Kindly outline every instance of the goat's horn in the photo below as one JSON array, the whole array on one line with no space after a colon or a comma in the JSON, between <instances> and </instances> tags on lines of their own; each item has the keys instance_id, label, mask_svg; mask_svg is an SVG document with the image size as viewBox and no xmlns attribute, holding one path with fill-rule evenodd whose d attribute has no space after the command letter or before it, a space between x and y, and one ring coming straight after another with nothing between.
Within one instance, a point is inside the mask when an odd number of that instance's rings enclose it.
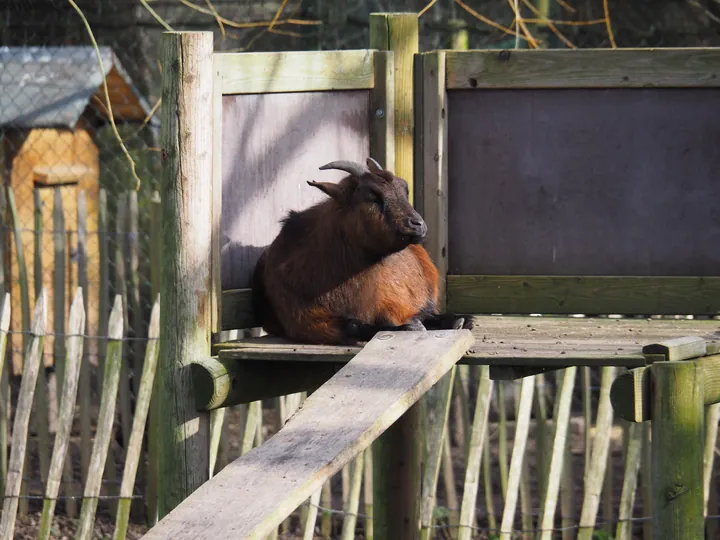
<instances>
[{"instance_id":1,"label":"goat's horn","mask_svg":"<svg viewBox=\"0 0 720 540\"><path fill-rule=\"evenodd\" d=\"M338 161L334 161L320 167L318 168L321 170L335 169L344 171L349 173L355 176L359 177L369 172L368 168L359 163L343 160Z\"/></svg>"},{"instance_id":2,"label":"goat's horn","mask_svg":"<svg viewBox=\"0 0 720 540\"><path fill-rule=\"evenodd\" d=\"M377 161L372 158L373 157L368 157L366 160L367 166L374 172L380 172L384 170Z\"/></svg>"}]
</instances>

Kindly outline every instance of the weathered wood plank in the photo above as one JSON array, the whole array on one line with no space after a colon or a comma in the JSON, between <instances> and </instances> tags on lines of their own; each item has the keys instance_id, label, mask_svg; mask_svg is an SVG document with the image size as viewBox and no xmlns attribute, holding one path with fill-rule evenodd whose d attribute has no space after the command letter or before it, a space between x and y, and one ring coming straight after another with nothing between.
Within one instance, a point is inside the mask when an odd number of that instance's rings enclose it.
<instances>
[{"instance_id":1,"label":"weathered wood plank","mask_svg":"<svg viewBox=\"0 0 720 540\"><path fill-rule=\"evenodd\" d=\"M158 356L158 346L160 307L159 300L156 300L152 308L148 332L148 344L146 349L136 406L120 490L120 498L113 537L114 540L124 540L127 530L134 486L141 456L141 450L154 382Z\"/></svg>"},{"instance_id":2,"label":"weathered wood plank","mask_svg":"<svg viewBox=\"0 0 720 540\"><path fill-rule=\"evenodd\" d=\"M447 53L447 88L458 89L515 88L633 88L656 87L720 87L720 54L717 50L705 48L684 48L679 50L646 49L543 50L457 51Z\"/></svg>"},{"instance_id":3,"label":"weathered wood plank","mask_svg":"<svg viewBox=\"0 0 720 540\"><path fill-rule=\"evenodd\" d=\"M671 339L660 343L646 345L642 348L643 353L652 354L660 354L664 356L667 361L680 361L705 356L707 352L707 343L701 336L686 336Z\"/></svg>"},{"instance_id":4,"label":"weathered wood plank","mask_svg":"<svg viewBox=\"0 0 720 540\"><path fill-rule=\"evenodd\" d=\"M207 480L209 475L209 413L199 412L194 407L192 377L188 366L192 360L208 356L210 352L211 302L212 191L206 187L212 176L212 127L213 99L213 32L163 33L162 146L166 156L163 163L161 198L163 236L159 360L157 379L160 432L158 454L164 457L160 460L158 514L161 518Z\"/></svg>"},{"instance_id":5,"label":"weathered wood plank","mask_svg":"<svg viewBox=\"0 0 720 540\"><path fill-rule=\"evenodd\" d=\"M85 326L86 316L83 299L83 289L77 288L70 310L66 343L67 359L58 418L58 426L45 490L45 494L38 538L44 540L49 538L63 470L70 442L70 438L82 364ZM70 494L74 494L74 490L68 490ZM72 471L67 465L64 469Z\"/></svg>"},{"instance_id":6,"label":"weathered wood plank","mask_svg":"<svg viewBox=\"0 0 720 540\"><path fill-rule=\"evenodd\" d=\"M621 418L633 422L643 422L652 419L652 396L650 376L647 368L638 368L619 375L613 382L611 393L611 401L614 409ZM720 355L712 355L694 360L704 381L703 404L707 406L720 402Z\"/></svg>"},{"instance_id":7,"label":"weathered wood plank","mask_svg":"<svg viewBox=\"0 0 720 540\"><path fill-rule=\"evenodd\" d=\"M272 530L294 509L322 486L324 482L386 430L456 363L473 340L469 331L383 333L377 335L353 360L306 400L302 407L285 426L261 447L253 450L229 465L179 505L146 534L146 539L175 537L199 539L224 537L261 538Z\"/></svg>"},{"instance_id":8,"label":"weathered wood plank","mask_svg":"<svg viewBox=\"0 0 720 540\"><path fill-rule=\"evenodd\" d=\"M304 391L316 390L329 379L353 357L345 357L344 362L325 362L321 363L281 361L273 362L245 362L232 359L202 358L190 363L191 374L193 379L195 402L198 410L211 410Z\"/></svg>"},{"instance_id":9,"label":"weathered wood plank","mask_svg":"<svg viewBox=\"0 0 720 540\"><path fill-rule=\"evenodd\" d=\"M652 440L653 512L652 526L653 538L670 538L679 540L704 538L703 493L703 440L704 434L703 377L695 361L684 362L659 362L650 368L653 381L652 410Z\"/></svg>"},{"instance_id":10,"label":"weathered wood plank","mask_svg":"<svg viewBox=\"0 0 720 540\"><path fill-rule=\"evenodd\" d=\"M610 391L616 367L604 367L601 372L601 382L596 421L596 434L593 442L591 455L586 474L584 495L579 523L578 540L591 540L594 530L603 482L606 471L613 418L613 409L610 402Z\"/></svg>"},{"instance_id":11,"label":"weathered wood plank","mask_svg":"<svg viewBox=\"0 0 720 540\"><path fill-rule=\"evenodd\" d=\"M417 150L415 154L417 183L415 187L416 195L416 207L428 225L428 236L425 244L432 259L440 274L440 310L445 311L446 295L446 279L448 268L448 171L446 95L444 90L445 82L445 52L431 55L423 55L416 57L417 63L415 67L417 80L416 93Z\"/></svg>"},{"instance_id":12,"label":"weathered wood plank","mask_svg":"<svg viewBox=\"0 0 720 540\"><path fill-rule=\"evenodd\" d=\"M25 359L12 433L11 451L5 488L2 512L0 519L0 538L7 540L13 537L14 530L25 461L30 417L38 373L42 366L42 356L43 342L46 330L47 308L46 290L43 288L36 303L27 347L25 351Z\"/></svg>"},{"instance_id":13,"label":"weathered wood plank","mask_svg":"<svg viewBox=\"0 0 720 540\"><path fill-rule=\"evenodd\" d=\"M476 505L479 483L481 459L487 446L486 441L489 410L493 387L493 383L489 377L489 369L484 367L479 369L479 383L470 438L469 449L465 474L458 533L458 540L470 540L476 520ZM486 453L486 461L490 454Z\"/></svg>"},{"instance_id":14,"label":"weathered wood plank","mask_svg":"<svg viewBox=\"0 0 720 540\"><path fill-rule=\"evenodd\" d=\"M594 276L522 276L448 275L447 280L448 310L465 313L518 313L571 314L575 313L596 314L720 314L720 277Z\"/></svg>"},{"instance_id":15,"label":"weathered wood plank","mask_svg":"<svg viewBox=\"0 0 720 540\"><path fill-rule=\"evenodd\" d=\"M105 466L113 430L112 430L116 407L116 401L120 379L122 359L122 341L124 330L122 297L117 293L108 324L108 339L104 375L103 389L97 423L97 428L93 444L87 480L84 489L83 498L76 539L81 540L89 540L92 536L95 517L103 477L102 472Z\"/></svg>"},{"instance_id":16,"label":"weathered wood plank","mask_svg":"<svg viewBox=\"0 0 720 540\"><path fill-rule=\"evenodd\" d=\"M374 85L373 60L373 50L343 50L341 51L304 51L241 53L213 53L212 61L222 78L222 95L235 94L295 92L371 89Z\"/></svg>"},{"instance_id":17,"label":"weathered wood plank","mask_svg":"<svg viewBox=\"0 0 720 540\"><path fill-rule=\"evenodd\" d=\"M370 32L370 48L393 51L393 70L394 86L388 90L393 93L394 111L394 140L387 142L394 147L394 173L408 182L410 203L413 203L414 176L413 172L414 158L414 116L413 69L414 55L418 52L419 34L418 16L414 13L372 13L369 18Z\"/></svg>"},{"instance_id":18,"label":"weathered wood plank","mask_svg":"<svg viewBox=\"0 0 720 540\"><path fill-rule=\"evenodd\" d=\"M251 303L252 289L248 288L242 289L232 289L222 291L221 308L221 317L220 326L222 330L230 330L250 328L256 327L257 325Z\"/></svg>"}]
</instances>

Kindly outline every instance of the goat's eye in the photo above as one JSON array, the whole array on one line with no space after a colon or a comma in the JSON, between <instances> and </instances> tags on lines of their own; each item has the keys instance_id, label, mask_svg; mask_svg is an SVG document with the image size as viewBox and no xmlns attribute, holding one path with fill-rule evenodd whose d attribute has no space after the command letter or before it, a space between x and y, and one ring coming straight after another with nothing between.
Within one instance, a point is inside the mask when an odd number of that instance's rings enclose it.
<instances>
[{"instance_id":1,"label":"goat's eye","mask_svg":"<svg viewBox=\"0 0 720 540\"><path fill-rule=\"evenodd\" d=\"M372 190L368 190L366 194L366 198L368 202L375 203L381 205L383 204L383 200L381 195L377 192L376 191L371 189Z\"/></svg>"}]
</instances>

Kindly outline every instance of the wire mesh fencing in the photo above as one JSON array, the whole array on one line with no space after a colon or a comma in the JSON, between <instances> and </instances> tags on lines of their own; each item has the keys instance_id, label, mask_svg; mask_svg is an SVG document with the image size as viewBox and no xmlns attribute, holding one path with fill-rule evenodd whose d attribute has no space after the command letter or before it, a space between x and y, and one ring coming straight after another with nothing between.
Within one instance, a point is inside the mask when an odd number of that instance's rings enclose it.
<instances>
[{"instance_id":1,"label":"wire mesh fencing","mask_svg":"<svg viewBox=\"0 0 720 540\"><path fill-rule=\"evenodd\" d=\"M622 2L618 0L432 0L284 0L280 1L192 0L77 0L78 11L65 0L11 0L4 4L0 33L0 157L4 187L0 199L3 214L0 275L1 290L10 294L12 309L0 409L0 443L8 441L20 386L32 311L41 287L47 291L49 309L42 358L45 401L35 406L27 464L26 491L20 496L27 504L39 501L37 492L49 458L39 448L48 449L57 428L59 387L67 354L65 341L72 297L78 286L83 287L87 317L85 331L88 397L78 404L70 450L71 471L62 480L80 489L101 401L108 319L115 295L120 295L124 304L123 370L112 447L121 456L128 442L146 348L151 308L159 289L157 213L161 165L158 110L161 105L160 39L163 31L194 30L213 32L217 51L267 51L368 48L368 14L379 11L419 13L421 51L443 48L496 49L631 47L696 47L720 45L720 4L713 0ZM263 439L261 428L250 442L240 434L223 438L225 460ZM106 471L102 484L110 490L100 500L116 498L124 463L119 457ZM453 506L441 498L454 497L440 486L439 521L431 527L448 533ZM140 521L153 522L145 495L148 486L141 471L133 498L144 501L145 510L134 515ZM491 439L494 455L508 451L499 427ZM247 426L247 410L234 411L239 426ZM7 465L8 444L0 444L0 464ZM80 493L66 492L58 500L81 500ZM490 521L478 525L476 532L490 535ZM316 504L322 518L331 506ZM524 510L531 516L538 509L531 505ZM147 461L148 444L144 444L142 461ZM22 513L37 508L21 504ZM270 434L268 421L258 423ZM73 509L64 504L62 510L73 515ZM602 515L608 525L616 517ZM460 442L452 435L454 450ZM366 514L356 513L360 524Z\"/></svg>"}]
</instances>

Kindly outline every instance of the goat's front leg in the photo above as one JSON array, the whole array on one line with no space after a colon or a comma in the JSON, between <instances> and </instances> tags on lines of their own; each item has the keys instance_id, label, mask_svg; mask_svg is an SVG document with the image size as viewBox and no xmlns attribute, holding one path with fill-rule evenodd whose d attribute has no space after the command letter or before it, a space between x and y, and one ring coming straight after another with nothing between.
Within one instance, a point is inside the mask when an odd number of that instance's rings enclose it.
<instances>
[{"instance_id":1,"label":"goat's front leg","mask_svg":"<svg viewBox=\"0 0 720 540\"><path fill-rule=\"evenodd\" d=\"M423 318L422 322L428 330L436 330L451 329L455 330L464 329L472 330L473 326L472 317L449 313L436 313Z\"/></svg>"},{"instance_id":2,"label":"goat's front leg","mask_svg":"<svg viewBox=\"0 0 720 540\"><path fill-rule=\"evenodd\" d=\"M402 325L378 324L370 324L364 323L356 319L347 319L344 330L348 337L362 341L370 341L378 332L385 331L427 331L420 319L414 318Z\"/></svg>"}]
</instances>

